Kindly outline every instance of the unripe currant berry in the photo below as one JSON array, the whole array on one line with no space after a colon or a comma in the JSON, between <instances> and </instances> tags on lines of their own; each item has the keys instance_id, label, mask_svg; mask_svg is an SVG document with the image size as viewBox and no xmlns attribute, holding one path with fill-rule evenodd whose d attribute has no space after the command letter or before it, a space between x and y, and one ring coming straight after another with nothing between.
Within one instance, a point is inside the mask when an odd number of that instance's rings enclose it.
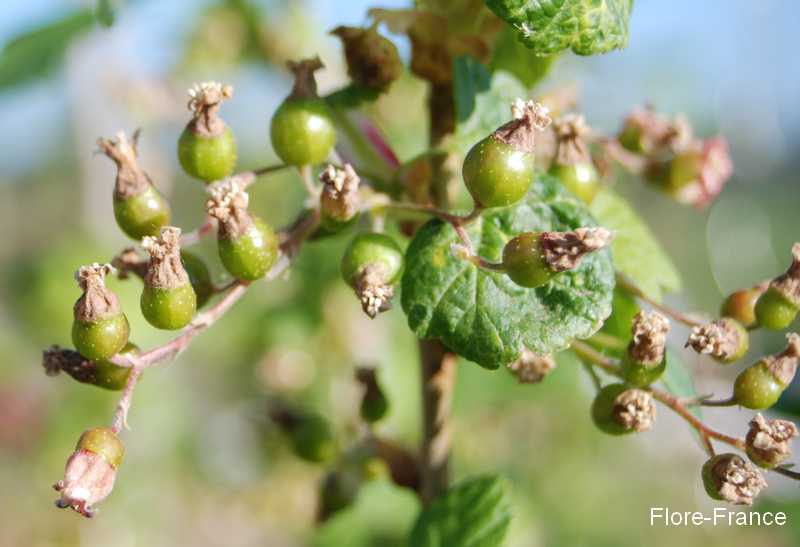
<instances>
[{"instance_id":1,"label":"unripe currant berry","mask_svg":"<svg viewBox=\"0 0 800 547\"><path fill-rule=\"evenodd\" d=\"M316 414L308 414L301 417L297 423L293 426L290 435L295 454L305 460L316 463L323 463L330 462L336 454L337 450L335 439L328 423L323 417Z\"/></svg>"},{"instance_id":2,"label":"unripe currant berry","mask_svg":"<svg viewBox=\"0 0 800 547\"><path fill-rule=\"evenodd\" d=\"M639 389L629 387L624 384L619 383L608 385L602 388L595 397L591 409L592 418L595 424L601 431L613 435L621 435L636 432L641 432L650 429L655 419L655 406L650 393Z\"/></svg>"},{"instance_id":3,"label":"unripe currant berry","mask_svg":"<svg viewBox=\"0 0 800 547\"><path fill-rule=\"evenodd\" d=\"M491 135L480 141L471 148L464 159L462 174L466 186L477 205L484 208L507 206L517 202L525 196L532 182L535 169L535 131L545 129L550 123L546 108L532 101L525 102L519 99L512 105L512 120L499 128Z\"/></svg>"},{"instance_id":4,"label":"unripe currant berry","mask_svg":"<svg viewBox=\"0 0 800 547\"><path fill-rule=\"evenodd\" d=\"M62 508L70 507L83 516L92 517L95 513L94 505L107 497L113 489L117 468L121 464L124 454L124 447L114 432L107 428L97 428L88 430L81 435L74 452L67 461L63 480L58 481L53 488L60 493L60 497L56 502L56 506Z\"/></svg>"},{"instance_id":5,"label":"unripe currant berry","mask_svg":"<svg viewBox=\"0 0 800 547\"><path fill-rule=\"evenodd\" d=\"M216 82L205 82L194 86L189 90L190 100L188 105L194 116L180 136L178 144L178 155L181 166L188 175L207 182L223 179L231 174L235 168L237 157L236 144L232 133L218 114L221 103L232 96L234 89Z\"/></svg>"},{"instance_id":6,"label":"unripe currant berry","mask_svg":"<svg viewBox=\"0 0 800 547\"><path fill-rule=\"evenodd\" d=\"M791 332L787 337L787 347L780 353L764 357L760 361L741 372L735 381L733 398L739 405L754 409L765 409L776 403L782 393L794 378L800 358L800 335Z\"/></svg>"},{"instance_id":7,"label":"unripe currant berry","mask_svg":"<svg viewBox=\"0 0 800 547\"><path fill-rule=\"evenodd\" d=\"M253 281L264 277L274 264L278 256L278 239L272 228L258 217L247 212L249 196L235 179L229 179L215 185L211 190L211 196L207 203L207 213L219 221L218 238L218 250L221 261L226 270L237 279Z\"/></svg>"},{"instance_id":8,"label":"unripe currant berry","mask_svg":"<svg viewBox=\"0 0 800 547\"><path fill-rule=\"evenodd\" d=\"M786 386L780 383L770 371L766 362L760 361L741 372L737 377L734 384L734 399L736 403L747 408L757 410L766 409L772 406L778 401Z\"/></svg>"},{"instance_id":9,"label":"unripe currant berry","mask_svg":"<svg viewBox=\"0 0 800 547\"><path fill-rule=\"evenodd\" d=\"M560 272L576 268L586 254L600 249L608 245L612 238L612 233L603 228L579 228L568 232L528 232L517 235L508 242L503 249L502 268L509 277L518 285L529 288L539 287L547 283Z\"/></svg>"},{"instance_id":10,"label":"unripe currant berry","mask_svg":"<svg viewBox=\"0 0 800 547\"><path fill-rule=\"evenodd\" d=\"M129 367L122 367L113 363L108 360L99 360L93 362L93 371L90 383L102 388L114 391L122 390L126 385L132 369ZM139 349L135 344L128 342L118 353L123 356L135 355L139 353Z\"/></svg>"},{"instance_id":11,"label":"unripe currant berry","mask_svg":"<svg viewBox=\"0 0 800 547\"><path fill-rule=\"evenodd\" d=\"M141 310L146 320L156 328L167 330L176 330L184 327L190 323L197 309L197 298L181 259L179 239L181 229L174 227L164 227L159 238L145 237L142 244L151 256L148 270L144 278L144 286L140 301Z\"/></svg>"},{"instance_id":12,"label":"unripe currant berry","mask_svg":"<svg viewBox=\"0 0 800 547\"><path fill-rule=\"evenodd\" d=\"M557 154L549 172L560 180L563 186L570 192L586 203L591 203L600 188L599 175L592 161L585 139L588 129L582 115L565 115L554 123L558 142Z\"/></svg>"},{"instance_id":13,"label":"unripe currant berry","mask_svg":"<svg viewBox=\"0 0 800 547\"><path fill-rule=\"evenodd\" d=\"M124 455L124 446L115 433L110 428L94 428L86 431L82 434L76 446L76 450L85 450L100 455L111 467L116 469L122 462Z\"/></svg>"},{"instance_id":14,"label":"unripe currant berry","mask_svg":"<svg viewBox=\"0 0 800 547\"><path fill-rule=\"evenodd\" d=\"M298 166L319 164L327 159L336 141L336 131L329 108L323 99L318 96L314 72L324 67L318 57L297 62L289 62L289 67L295 75L295 82L292 92L279 106L271 121L270 133L273 150L285 164Z\"/></svg>"},{"instance_id":15,"label":"unripe currant berry","mask_svg":"<svg viewBox=\"0 0 800 547\"><path fill-rule=\"evenodd\" d=\"M137 149L138 132L134 134L133 143L129 142L123 132L118 132L116 139L98 139L98 145L101 151L117 164L117 173L113 195L113 206L115 218L118 225L126 235L137 240L149 235L157 235L162 227L170 222L170 208L168 203L153 185L149 177L138 164Z\"/></svg>"},{"instance_id":16,"label":"unripe currant berry","mask_svg":"<svg viewBox=\"0 0 800 547\"><path fill-rule=\"evenodd\" d=\"M757 323L756 313L755 309L756 303L762 294L766 291L767 287L765 283L765 285L735 291L726 297L721 305L720 312L720 317L730 317L736 320L744 327L749 329L755 327Z\"/></svg>"},{"instance_id":17,"label":"unripe currant berry","mask_svg":"<svg viewBox=\"0 0 800 547\"><path fill-rule=\"evenodd\" d=\"M726 317L704 325L694 327L684 347L691 347L699 353L708 355L723 364L730 364L742 358L747 352L749 348L749 334L742 324L730 317Z\"/></svg>"},{"instance_id":18,"label":"unripe currant berry","mask_svg":"<svg viewBox=\"0 0 800 547\"><path fill-rule=\"evenodd\" d=\"M618 136L618 142L626 149L635 153L649 156L663 151L668 144L674 131L674 127L667 118L656 112L650 107L637 107L630 112L624 121L623 126Z\"/></svg>"},{"instance_id":19,"label":"unripe currant berry","mask_svg":"<svg viewBox=\"0 0 800 547\"><path fill-rule=\"evenodd\" d=\"M701 475L706 492L712 499L726 501L738 505L752 505L754 499L767 484L760 472L748 462L736 454L729 453L715 455L705 462L702 468Z\"/></svg>"},{"instance_id":20,"label":"unripe currant berry","mask_svg":"<svg viewBox=\"0 0 800 547\"><path fill-rule=\"evenodd\" d=\"M770 286L758 299L755 306L755 313L758 326L773 330L782 330L788 328L795 319L798 313L798 308L794 303L789 300L774 287Z\"/></svg>"},{"instance_id":21,"label":"unripe currant berry","mask_svg":"<svg viewBox=\"0 0 800 547\"><path fill-rule=\"evenodd\" d=\"M203 260L195 255L185 251L181 251L181 260L184 268L189 277L190 282L196 295L197 305L198 309L202 307L214 293L214 288L208 268Z\"/></svg>"},{"instance_id":22,"label":"unripe currant berry","mask_svg":"<svg viewBox=\"0 0 800 547\"><path fill-rule=\"evenodd\" d=\"M339 26L330 33L337 36L343 41L348 70L348 74L355 83L362 87L379 91L385 91L401 75L403 67L396 46L388 39L377 32L377 25L366 28Z\"/></svg>"},{"instance_id":23,"label":"unripe currant berry","mask_svg":"<svg viewBox=\"0 0 800 547\"><path fill-rule=\"evenodd\" d=\"M392 285L399 280L403 267L403 252L391 237L378 233L362 233L355 236L346 249L341 262L341 272L344 280L353 289L360 300L365 313L373 319L380 312L390 309L394 291Z\"/></svg>"},{"instance_id":24,"label":"unripe currant berry","mask_svg":"<svg viewBox=\"0 0 800 547\"><path fill-rule=\"evenodd\" d=\"M387 415L389 408L389 403L377 380L375 369L369 368L359 368L356 372L356 378L362 386L364 390L360 407L360 415L363 420L368 423L374 423L379 421Z\"/></svg>"},{"instance_id":25,"label":"unripe currant berry","mask_svg":"<svg viewBox=\"0 0 800 547\"><path fill-rule=\"evenodd\" d=\"M319 179L323 186L322 192L320 196L320 221L323 228L332 233L336 233L354 225L358 221L359 209L359 200L358 191L360 179L350 164L345 164L341 170L330 164L320 175Z\"/></svg>"},{"instance_id":26,"label":"unripe currant berry","mask_svg":"<svg viewBox=\"0 0 800 547\"><path fill-rule=\"evenodd\" d=\"M669 323L666 317L657 312L650 312L640 311L634 318L632 328L632 339L627 351L622 358L621 371L626 382L637 387L646 387L657 381L662 375L666 368L665 350L667 334L669 330Z\"/></svg>"},{"instance_id":27,"label":"unripe currant berry","mask_svg":"<svg viewBox=\"0 0 800 547\"><path fill-rule=\"evenodd\" d=\"M105 287L104 277L113 270L110 265L95 264L81 267L75 275L83 294L74 305L74 320L72 328L72 340L79 353L90 360L101 360L110 358L121 350L127 342L130 330L128 320L121 310L117 296Z\"/></svg>"},{"instance_id":28,"label":"unripe currant berry","mask_svg":"<svg viewBox=\"0 0 800 547\"><path fill-rule=\"evenodd\" d=\"M122 390L126 385L131 371L130 367L119 366L108 360L99 360L93 361L86 358L76 351L61 348L57 346L53 346L43 352L43 359L42 363L48 376L54 376L63 371L77 381L86 384L90 384L110 390ZM140 349L129 341L117 354L121 356L129 356L137 354Z\"/></svg>"},{"instance_id":29,"label":"unripe currant berry","mask_svg":"<svg viewBox=\"0 0 800 547\"><path fill-rule=\"evenodd\" d=\"M791 455L790 441L800 434L796 425L790 421L777 419L767 421L760 413L751 420L746 438L746 452L752 462L763 468L772 469L786 461Z\"/></svg>"},{"instance_id":30,"label":"unripe currant berry","mask_svg":"<svg viewBox=\"0 0 800 547\"><path fill-rule=\"evenodd\" d=\"M664 191L678 202L703 208L716 198L733 173L733 166L729 155L727 143L723 138L718 137L702 140L692 140L677 150L660 175L659 183Z\"/></svg>"}]
</instances>

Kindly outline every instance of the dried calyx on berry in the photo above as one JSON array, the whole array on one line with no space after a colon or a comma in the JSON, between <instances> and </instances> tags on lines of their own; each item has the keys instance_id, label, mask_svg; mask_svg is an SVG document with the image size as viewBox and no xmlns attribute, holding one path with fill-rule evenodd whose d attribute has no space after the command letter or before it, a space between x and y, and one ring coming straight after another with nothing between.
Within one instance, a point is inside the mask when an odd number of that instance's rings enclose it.
<instances>
[{"instance_id":1,"label":"dried calyx on berry","mask_svg":"<svg viewBox=\"0 0 800 547\"><path fill-rule=\"evenodd\" d=\"M327 159L336 141L336 133L331 112L324 100L318 96L314 73L324 67L319 57L287 63L295 78L293 88L290 94L277 109L271 121L270 132L271 141L274 151L283 162L289 165L299 166L319 164Z\"/></svg>"},{"instance_id":2,"label":"dried calyx on berry","mask_svg":"<svg viewBox=\"0 0 800 547\"><path fill-rule=\"evenodd\" d=\"M646 387L659 379L666 368L665 350L666 346L666 338L670 327L668 319L658 312L639 311L634 318L631 331L632 339L622 360L621 371L626 381L632 385L639 387Z\"/></svg>"},{"instance_id":3,"label":"dried calyx on berry","mask_svg":"<svg viewBox=\"0 0 800 547\"><path fill-rule=\"evenodd\" d=\"M543 381L546 376L556 367L556 363L552 355L546 355L538 354L525 348L519 358L515 361L507 365L508 370L515 376L520 383L529 384L537 384Z\"/></svg>"},{"instance_id":4,"label":"dried calyx on berry","mask_svg":"<svg viewBox=\"0 0 800 547\"><path fill-rule=\"evenodd\" d=\"M217 235L219 256L226 270L235 277L247 281L253 281L264 277L278 258L278 239L273 229L257 216L248 212L249 197L242 184L236 177L214 184L209 190L210 196L206 205L208 215L220 221Z\"/></svg>"},{"instance_id":5,"label":"dried calyx on berry","mask_svg":"<svg viewBox=\"0 0 800 547\"><path fill-rule=\"evenodd\" d=\"M737 404L752 409L766 409L776 403L782 393L794 378L800 358L800 336L796 333L787 334L788 343L785 350L775 355L765 357L740 373L735 380L733 399Z\"/></svg>"},{"instance_id":6,"label":"dried calyx on berry","mask_svg":"<svg viewBox=\"0 0 800 547\"><path fill-rule=\"evenodd\" d=\"M180 229L176 227L165 227L158 238L148 236L143 239L142 245L151 257L144 280L144 286L140 301L142 313L149 323L157 328L169 330L179 329L189 324L197 310L197 298L181 259L180 246Z\"/></svg>"},{"instance_id":7,"label":"dried calyx on berry","mask_svg":"<svg viewBox=\"0 0 800 547\"><path fill-rule=\"evenodd\" d=\"M591 412L594 423L605 433L616 435L647 431L652 427L656 416L656 407L651 393L642 389L630 388L623 384L610 384L601 389L593 401Z\"/></svg>"},{"instance_id":8,"label":"dried calyx on berry","mask_svg":"<svg viewBox=\"0 0 800 547\"><path fill-rule=\"evenodd\" d=\"M348 74L357 85L379 91L385 91L400 75L402 71L402 64L396 46L388 39L377 32L377 23L367 28L340 26L334 29L331 33L342 40L348 68Z\"/></svg>"},{"instance_id":9,"label":"dried calyx on berry","mask_svg":"<svg viewBox=\"0 0 800 547\"><path fill-rule=\"evenodd\" d=\"M735 319L729 317L725 317L707 324L693 327L684 347L690 347L698 353L707 355L724 364L728 364L738 360L745 355L749 348L749 335L746 329Z\"/></svg>"},{"instance_id":10,"label":"dried calyx on berry","mask_svg":"<svg viewBox=\"0 0 800 547\"><path fill-rule=\"evenodd\" d=\"M90 384L110 390L122 390L127 383L132 368L117 365L108 360L101 360L93 361L86 358L76 351L61 348L55 344L43 352L42 365L48 376L56 376L62 371L80 383ZM119 351L119 355L126 356L138 354L139 348L134 344L129 342Z\"/></svg>"},{"instance_id":11,"label":"dried calyx on berry","mask_svg":"<svg viewBox=\"0 0 800 547\"><path fill-rule=\"evenodd\" d=\"M520 286L532 288L544 285L560 272L575 269L587 254L601 249L607 246L613 238L613 233L602 227L582 228L564 232L528 232L517 235L506 244L503 250L502 268L511 279Z\"/></svg>"},{"instance_id":12,"label":"dried calyx on berry","mask_svg":"<svg viewBox=\"0 0 800 547\"><path fill-rule=\"evenodd\" d=\"M363 420L369 423L374 423L385 417L389 409L389 403L387 398L378 382L375 368L361 367L356 370L356 378L363 388L363 394L360 407L360 414Z\"/></svg>"},{"instance_id":13,"label":"dried calyx on berry","mask_svg":"<svg viewBox=\"0 0 800 547\"><path fill-rule=\"evenodd\" d=\"M466 186L478 207L498 207L510 205L522 199L530 187L535 169L535 133L544 129L551 123L547 108L536 102L518 99L511 105L512 119L472 147L464 158L462 174Z\"/></svg>"},{"instance_id":14,"label":"dried calyx on berry","mask_svg":"<svg viewBox=\"0 0 800 547\"><path fill-rule=\"evenodd\" d=\"M758 466L770 469L782 464L791 454L790 441L800 434L796 425L792 422L780 419L766 420L761 414L757 414L751 421L749 425L749 430L746 437L746 451L750 459Z\"/></svg>"},{"instance_id":15,"label":"dried calyx on berry","mask_svg":"<svg viewBox=\"0 0 800 547\"><path fill-rule=\"evenodd\" d=\"M75 452L71 455L66 464L64 479L59 481L54 485L54 489L60 493L60 498L55 502L58 508L71 508L85 517L93 517L96 511L94 505L105 499L113 489L117 470L123 459L124 447L114 432L107 428L97 428L88 430L82 434L77 444Z\"/></svg>"},{"instance_id":16,"label":"dried calyx on berry","mask_svg":"<svg viewBox=\"0 0 800 547\"><path fill-rule=\"evenodd\" d=\"M118 297L105 286L105 277L114 270L110 264L102 265L95 263L88 266L83 266L76 272L75 277L83 293L74 306L74 320L72 330L72 340L77 350L87 359L109 359L127 344L130 329L128 321L120 306Z\"/></svg>"},{"instance_id":17,"label":"dried calyx on berry","mask_svg":"<svg viewBox=\"0 0 800 547\"><path fill-rule=\"evenodd\" d=\"M669 119L655 111L651 106L634 108L626 117L618 137L618 141L623 147L632 152L649 156L657 155L664 152L675 138L676 129L675 124L671 123Z\"/></svg>"},{"instance_id":18,"label":"dried calyx on berry","mask_svg":"<svg viewBox=\"0 0 800 547\"><path fill-rule=\"evenodd\" d=\"M399 280L403 267L403 255L401 250L392 238L380 233L363 233L358 235L351 241L342 258L341 271L345 282L353 289L360 301L364 312L371 318L375 318L379 313L389 310L394 294L394 284Z\"/></svg>"},{"instance_id":19,"label":"dried calyx on berry","mask_svg":"<svg viewBox=\"0 0 800 547\"><path fill-rule=\"evenodd\" d=\"M180 136L178 147L179 160L186 173L193 177L207 182L221 179L230 175L235 167L237 156L235 140L231 131L219 115L221 103L233 96L233 87L217 82L205 82L195 85L190 89L188 107L192 114L192 118Z\"/></svg>"},{"instance_id":20,"label":"dried calyx on berry","mask_svg":"<svg viewBox=\"0 0 800 547\"><path fill-rule=\"evenodd\" d=\"M707 493L712 499L725 501L737 505L751 505L762 489L767 488L767 483L759 470L740 456L730 453L713 456L703 466L701 476Z\"/></svg>"},{"instance_id":21,"label":"dried calyx on berry","mask_svg":"<svg viewBox=\"0 0 800 547\"><path fill-rule=\"evenodd\" d=\"M138 164L137 153L137 144L139 133L137 130L130 143L123 131L116 134L116 139L98 139L99 150L117 165L117 172L113 196L113 207L116 221L125 234L134 239L139 240L146 235L157 235L161 227L168 224L170 220L170 206L154 186L149 176Z\"/></svg>"},{"instance_id":22,"label":"dried calyx on berry","mask_svg":"<svg viewBox=\"0 0 800 547\"><path fill-rule=\"evenodd\" d=\"M775 330L781 330L789 326L794 320L800 308L800 243L795 243L792 248L792 262L785 273L771 280L767 289L759 298L755 307L755 311L758 325Z\"/></svg>"},{"instance_id":23,"label":"dried calyx on berry","mask_svg":"<svg viewBox=\"0 0 800 547\"><path fill-rule=\"evenodd\" d=\"M556 156L550 169L550 173L557 177L566 189L587 203L591 203L600 188L598 173L593 163L586 140L590 130L586 124L583 116L575 114L568 114L558 119L553 123L557 140L557 151Z\"/></svg>"},{"instance_id":24,"label":"dried calyx on berry","mask_svg":"<svg viewBox=\"0 0 800 547\"><path fill-rule=\"evenodd\" d=\"M331 231L338 231L352 224L358 217L360 202L358 192L360 179L349 162L340 169L330 164L320 175L319 179L323 186L320 198L320 209L322 226Z\"/></svg>"}]
</instances>

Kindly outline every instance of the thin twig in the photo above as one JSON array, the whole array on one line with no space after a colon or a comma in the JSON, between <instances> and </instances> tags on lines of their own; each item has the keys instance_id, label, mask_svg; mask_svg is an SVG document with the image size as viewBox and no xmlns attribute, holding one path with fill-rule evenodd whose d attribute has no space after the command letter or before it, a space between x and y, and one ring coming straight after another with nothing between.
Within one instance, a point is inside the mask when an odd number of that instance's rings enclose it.
<instances>
[{"instance_id":1,"label":"thin twig","mask_svg":"<svg viewBox=\"0 0 800 547\"><path fill-rule=\"evenodd\" d=\"M304 165L298 168L304 187L310 198L316 200L319 196L320 191L313 179L313 173L311 165Z\"/></svg>"},{"instance_id":2,"label":"thin twig","mask_svg":"<svg viewBox=\"0 0 800 547\"><path fill-rule=\"evenodd\" d=\"M203 224L193 231L182 234L180 238L180 243L181 247L189 246L197 243L203 239L204 237L212 232L216 226L216 220L208 215Z\"/></svg>"},{"instance_id":3,"label":"thin twig","mask_svg":"<svg viewBox=\"0 0 800 547\"><path fill-rule=\"evenodd\" d=\"M128 429L127 416L131 403L132 397L142 371L142 369L139 365L137 360L135 365L131 369L127 381L117 405L113 418L111 428L114 433L118 434L123 428Z\"/></svg>"},{"instance_id":4,"label":"thin twig","mask_svg":"<svg viewBox=\"0 0 800 547\"><path fill-rule=\"evenodd\" d=\"M617 286L621 287L639 299L645 302L659 311L671 317L675 320L689 327L693 327L702 326L704 323L688 315L660 303L649 297L624 274L617 272L616 277Z\"/></svg>"},{"instance_id":5,"label":"thin twig","mask_svg":"<svg viewBox=\"0 0 800 547\"><path fill-rule=\"evenodd\" d=\"M789 478L796 480L800 480L800 472L794 471L784 466L779 466L772 469L777 473Z\"/></svg>"},{"instance_id":6,"label":"thin twig","mask_svg":"<svg viewBox=\"0 0 800 547\"><path fill-rule=\"evenodd\" d=\"M571 348L580 359L602 369L609 374L621 378L622 376L618 363L614 360L605 356L584 342L576 340L572 343Z\"/></svg>"}]
</instances>

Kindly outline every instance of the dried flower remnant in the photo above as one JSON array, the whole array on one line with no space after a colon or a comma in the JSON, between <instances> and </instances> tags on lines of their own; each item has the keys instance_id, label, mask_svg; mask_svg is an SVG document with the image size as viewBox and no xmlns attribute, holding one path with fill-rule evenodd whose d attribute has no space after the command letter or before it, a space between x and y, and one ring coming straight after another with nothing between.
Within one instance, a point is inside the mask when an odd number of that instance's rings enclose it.
<instances>
[{"instance_id":1,"label":"dried flower remnant","mask_svg":"<svg viewBox=\"0 0 800 547\"><path fill-rule=\"evenodd\" d=\"M613 238L613 232L601 227L589 228L584 227L569 232L545 232L541 234L540 244L547 264L554 272L560 272L576 268L586 254L599 250L607 246Z\"/></svg>"},{"instance_id":2,"label":"dried flower remnant","mask_svg":"<svg viewBox=\"0 0 800 547\"><path fill-rule=\"evenodd\" d=\"M766 420L760 413L751 420L746 438L746 450L749 457L760 467L773 468L788 459L791 454L790 441L800 434L796 425L792 422L780 419Z\"/></svg>"},{"instance_id":3,"label":"dried flower remnant","mask_svg":"<svg viewBox=\"0 0 800 547\"><path fill-rule=\"evenodd\" d=\"M542 382L547 375L556 367L556 363L551 355L542 355L525 349L519 358L506 366L514 375L520 383L531 384L536 384Z\"/></svg>"}]
</instances>

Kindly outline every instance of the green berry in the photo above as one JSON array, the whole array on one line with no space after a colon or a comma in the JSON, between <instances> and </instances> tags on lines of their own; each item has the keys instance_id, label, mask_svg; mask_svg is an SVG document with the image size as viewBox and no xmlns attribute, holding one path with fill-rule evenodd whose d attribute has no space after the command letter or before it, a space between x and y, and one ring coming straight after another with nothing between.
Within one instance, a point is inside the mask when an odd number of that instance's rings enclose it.
<instances>
[{"instance_id":1,"label":"green berry","mask_svg":"<svg viewBox=\"0 0 800 547\"><path fill-rule=\"evenodd\" d=\"M316 414L309 414L302 417L292 428L290 432L292 444L295 453L301 458L314 463L322 463L331 461L336 453L336 443L328 422L322 417Z\"/></svg>"},{"instance_id":2,"label":"green berry","mask_svg":"<svg viewBox=\"0 0 800 547\"><path fill-rule=\"evenodd\" d=\"M96 428L85 431L80 437L75 450L84 450L102 456L111 467L116 469L122 462L124 454L124 446L115 433L110 428Z\"/></svg>"},{"instance_id":3,"label":"green berry","mask_svg":"<svg viewBox=\"0 0 800 547\"><path fill-rule=\"evenodd\" d=\"M319 164L327 159L336 141L336 133L329 108L322 99L315 97L289 97L281 104L272 118L270 132L272 145L275 152L284 163L297 166Z\"/></svg>"},{"instance_id":4,"label":"green berry","mask_svg":"<svg viewBox=\"0 0 800 547\"><path fill-rule=\"evenodd\" d=\"M212 282L210 273L204 261L195 255L185 251L181 251L181 259L183 266L189 277L192 286L196 295L198 309L202 307L208 300L214 292L214 287Z\"/></svg>"},{"instance_id":5,"label":"green berry","mask_svg":"<svg viewBox=\"0 0 800 547\"><path fill-rule=\"evenodd\" d=\"M733 397L736 403L747 408L757 410L769 408L777 402L786 386L777 380L764 361L760 361L741 372L737 377L734 384L734 393Z\"/></svg>"},{"instance_id":6,"label":"green berry","mask_svg":"<svg viewBox=\"0 0 800 547\"><path fill-rule=\"evenodd\" d=\"M591 203L600 189L599 176L595 167L590 163L580 163L572 165L563 165L555 164L550 168L550 173L559 179L562 184L567 190L586 203Z\"/></svg>"},{"instance_id":7,"label":"green berry","mask_svg":"<svg viewBox=\"0 0 800 547\"><path fill-rule=\"evenodd\" d=\"M697 181L702 165L703 158L700 152L692 149L689 149L676 154L669 163L661 181L663 188L671 195L678 195L684 187Z\"/></svg>"},{"instance_id":8,"label":"green berry","mask_svg":"<svg viewBox=\"0 0 800 547\"><path fill-rule=\"evenodd\" d=\"M107 360L98 360L93 362L94 366L94 371L91 377L91 383L102 388L114 391L122 390L126 385L131 371L131 367L121 367ZM118 353L122 356L139 354L139 348L134 344L129 341Z\"/></svg>"},{"instance_id":9,"label":"green berry","mask_svg":"<svg viewBox=\"0 0 800 547\"><path fill-rule=\"evenodd\" d=\"M141 311L146 320L156 328L167 330L175 330L183 328L190 323L197 309L197 298L191 283L171 288L154 287L145 285L140 300Z\"/></svg>"},{"instance_id":10,"label":"green berry","mask_svg":"<svg viewBox=\"0 0 800 547\"><path fill-rule=\"evenodd\" d=\"M320 227L325 233L334 234L348 230L357 225L360 216L357 214L349 220L343 221L334 218L322 211L320 218Z\"/></svg>"},{"instance_id":11,"label":"green berry","mask_svg":"<svg viewBox=\"0 0 800 547\"><path fill-rule=\"evenodd\" d=\"M764 291L754 287L754 288L738 290L730 294L723 302L720 309L720 316L733 318L739 322L744 328L751 328L755 326L757 322L755 308L756 303L761 295Z\"/></svg>"},{"instance_id":12,"label":"green berry","mask_svg":"<svg viewBox=\"0 0 800 547\"><path fill-rule=\"evenodd\" d=\"M370 265L382 268L383 282L389 286L399 280L403 267L403 255L402 251L392 238L383 234L375 233L361 233L354 237L345 251L341 263L341 271L343 278L348 285L355 288L364 269Z\"/></svg>"},{"instance_id":13,"label":"green berry","mask_svg":"<svg viewBox=\"0 0 800 547\"><path fill-rule=\"evenodd\" d=\"M218 249L221 261L228 272L238 279L252 281L262 278L273 266L278 256L278 240L272 228L256 216L252 216L252 221L247 229L235 239L230 239L222 235L218 239Z\"/></svg>"},{"instance_id":14,"label":"green berry","mask_svg":"<svg viewBox=\"0 0 800 547\"><path fill-rule=\"evenodd\" d=\"M128 341L130 329L128 321L124 313L120 312L115 315L92 322L87 322L75 320L72 327L72 340L77 351L86 358L92 360L101 360L110 358L122 350Z\"/></svg>"},{"instance_id":15,"label":"green berry","mask_svg":"<svg viewBox=\"0 0 800 547\"><path fill-rule=\"evenodd\" d=\"M338 512L350 507L355 502L361 485L362 479L361 475L350 470L346 469L330 472L324 478L320 490L320 497L318 509L318 521L323 522Z\"/></svg>"},{"instance_id":16,"label":"green berry","mask_svg":"<svg viewBox=\"0 0 800 547\"><path fill-rule=\"evenodd\" d=\"M500 207L514 204L523 198L531 185L535 169L535 158L534 154L519 150L509 144L500 141L493 136L489 136L480 141L471 148L464 159L462 174L467 188L476 203L483 207Z\"/></svg>"},{"instance_id":17,"label":"green berry","mask_svg":"<svg viewBox=\"0 0 800 547\"><path fill-rule=\"evenodd\" d=\"M666 359L662 359L661 363L650 365L636 362L631 358L630 354L626 352L621 363L621 371L626 382L633 386L643 388L647 387L659 380L666 368Z\"/></svg>"},{"instance_id":18,"label":"green berry","mask_svg":"<svg viewBox=\"0 0 800 547\"><path fill-rule=\"evenodd\" d=\"M532 288L541 286L549 282L557 273L550 268L546 262L539 243L539 232L528 232L517 235L504 246L502 263L506 273L515 283L523 287Z\"/></svg>"},{"instance_id":19,"label":"green berry","mask_svg":"<svg viewBox=\"0 0 800 547\"><path fill-rule=\"evenodd\" d=\"M629 388L625 385L620 383L606 385L598 392L592 404L591 411L591 415L594 423L601 431L613 435L621 435L633 432L633 429L627 429L616 420L614 416L614 409L617 397Z\"/></svg>"},{"instance_id":20,"label":"green berry","mask_svg":"<svg viewBox=\"0 0 800 547\"><path fill-rule=\"evenodd\" d=\"M380 390L372 396L364 397L360 406L360 415L365 422L372 423L378 422L386 416L388 412L389 406L388 400L382 392Z\"/></svg>"},{"instance_id":21,"label":"green berry","mask_svg":"<svg viewBox=\"0 0 800 547\"><path fill-rule=\"evenodd\" d=\"M773 287L769 287L758 299L755 306L755 315L759 326L773 330L782 330L788 327L794 320L798 312L798 308Z\"/></svg>"},{"instance_id":22,"label":"green berry","mask_svg":"<svg viewBox=\"0 0 800 547\"><path fill-rule=\"evenodd\" d=\"M737 361L746 355L749 349L749 334L747 330L740 322L732 318L728 317L720 320L726 324L736 335L738 342L736 349L724 358L714 358L719 362L723 364L730 364Z\"/></svg>"},{"instance_id":23,"label":"green berry","mask_svg":"<svg viewBox=\"0 0 800 547\"><path fill-rule=\"evenodd\" d=\"M220 180L232 174L235 168L237 158L236 143L233 135L229 128L225 127L219 135L213 136L204 136L196 134L188 125L180 137L178 145L178 155L180 163L186 173L193 177L207 182Z\"/></svg>"},{"instance_id":24,"label":"green berry","mask_svg":"<svg viewBox=\"0 0 800 547\"><path fill-rule=\"evenodd\" d=\"M140 240L146 236L157 236L160 232L160 228L170 223L170 206L154 186L150 185L142 192L131 197L124 198L115 194L113 201L114 214L118 225L124 233L133 239Z\"/></svg>"}]
</instances>

